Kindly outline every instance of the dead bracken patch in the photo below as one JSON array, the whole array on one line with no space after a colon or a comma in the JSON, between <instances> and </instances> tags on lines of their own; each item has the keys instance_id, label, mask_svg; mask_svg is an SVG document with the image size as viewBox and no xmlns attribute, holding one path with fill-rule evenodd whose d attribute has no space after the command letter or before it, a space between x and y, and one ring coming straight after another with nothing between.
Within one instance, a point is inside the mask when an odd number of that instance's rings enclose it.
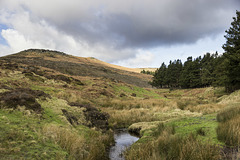
<instances>
[{"instance_id":1,"label":"dead bracken patch","mask_svg":"<svg viewBox=\"0 0 240 160\"><path fill-rule=\"evenodd\" d=\"M42 91L36 90L32 90L28 88L18 88L16 89L2 93L0 93L1 103L0 101L0 106L4 106L15 109L19 106L25 106L26 108L27 109L32 110L37 113L41 113L43 109L42 108L40 104L36 101L36 98L51 98L50 95L47 94Z\"/></svg>"}]
</instances>

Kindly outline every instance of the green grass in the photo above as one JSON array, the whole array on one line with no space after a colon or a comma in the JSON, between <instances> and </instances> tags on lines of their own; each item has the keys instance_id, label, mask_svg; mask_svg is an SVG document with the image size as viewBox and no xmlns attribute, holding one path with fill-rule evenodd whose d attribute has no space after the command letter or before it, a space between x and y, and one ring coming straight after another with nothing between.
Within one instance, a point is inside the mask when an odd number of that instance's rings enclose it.
<instances>
[{"instance_id":1,"label":"green grass","mask_svg":"<svg viewBox=\"0 0 240 160\"><path fill-rule=\"evenodd\" d=\"M49 141L43 142L40 134L39 136L39 131L42 125L39 119L34 117L24 116L21 112L17 111L12 111L0 110L0 151L1 159L55 159L59 157L65 157L68 155L67 152L62 149L57 145Z\"/></svg>"},{"instance_id":2,"label":"green grass","mask_svg":"<svg viewBox=\"0 0 240 160\"><path fill-rule=\"evenodd\" d=\"M199 138L203 141L209 141L214 144L223 144L217 138L216 127L217 129L218 123L216 119L216 114L211 114L213 115L204 115L200 117L195 117L185 118L168 123L165 125L174 125L176 130L176 134L182 135L184 136L189 134L190 133L198 134L198 133L200 129L204 131L205 133L205 135L203 136L199 136Z\"/></svg>"},{"instance_id":3,"label":"green grass","mask_svg":"<svg viewBox=\"0 0 240 160\"><path fill-rule=\"evenodd\" d=\"M153 132L145 132L142 138L135 143L126 153L126 160L133 160L137 159L142 160L151 160L164 159L168 160L177 159L218 159L221 157L220 152L220 148L216 144L209 141L203 141L201 138L205 133L201 135L198 133L203 131L198 129L196 134L189 131L186 135L184 131L179 131L176 126L172 126L174 125L169 123L167 124L159 123L155 129L151 129ZM186 120L181 123L191 122ZM194 130L194 128L191 129Z\"/></svg>"},{"instance_id":4,"label":"green grass","mask_svg":"<svg viewBox=\"0 0 240 160\"><path fill-rule=\"evenodd\" d=\"M51 95L52 94L53 95L62 91L65 91L63 89L54 87L47 86L35 85L33 84L31 87L32 90L40 90L45 92L46 93Z\"/></svg>"},{"instance_id":5,"label":"green grass","mask_svg":"<svg viewBox=\"0 0 240 160\"><path fill-rule=\"evenodd\" d=\"M163 97L159 95L159 94L154 91L156 90L147 89L135 86L130 86L132 87L124 85L118 86L120 85L114 85L114 89L116 93L120 95L122 93L123 93L130 96L134 93L135 95L136 93L136 97L143 98L149 98L158 99L162 99Z\"/></svg>"}]
</instances>

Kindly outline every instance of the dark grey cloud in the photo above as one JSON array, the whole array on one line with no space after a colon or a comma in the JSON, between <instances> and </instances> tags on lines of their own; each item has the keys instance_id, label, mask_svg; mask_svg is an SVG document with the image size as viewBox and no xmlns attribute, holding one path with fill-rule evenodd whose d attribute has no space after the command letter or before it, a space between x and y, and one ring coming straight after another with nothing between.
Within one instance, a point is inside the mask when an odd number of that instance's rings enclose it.
<instances>
[{"instance_id":1,"label":"dark grey cloud","mask_svg":"<svg viewBox=\"0 0 240 160\"><path fill-rule=\"evenodd\" d=\"M9 27L2 30L1 35L5 39L8 44L10 49L14 52L27 47L35 48L34 47L54 49L63 51L80 56L93 56L111 62L137 58L140 62L145 56L143 51L157 47L166 46L171 46L185 44L192 44L205 37L213 37L222 33L229 27L232 20L232 16L235 16L235 10L239 8L240 4L240 0L141 0L130 0L126 1L114 0L40 0L0 0L0 23ZM7 46L0 45L0 49ZM152 55L148 53L145 55ZM142 55L142 57L137 56Z\"/></svg>"},{"instance_id":2,"label":"dark grey cloud","mask_svg":"<svg viewBox=\"0 0 240 160\"><path fill-rule=\"evenodd\" d=\"M235 11L240 5L238 0L232 0L228 1L224 0L195 0L161 1L153 0L139 1L131 0L127 2L115 4L108 1L92 1L85 7L80 7L80 11L73 11L76 15L71 16L60 22L58 20L57 15L53 16L54 13L47 15L38 14L51 23L63 32L85 40L90 44L101 44L106 46L110 45L120 49L123 48L146 48L164 45L170 45L188 43L193 43L206 36L213 36L225 30L234 15Z\"/></svg>"}]
</instances>

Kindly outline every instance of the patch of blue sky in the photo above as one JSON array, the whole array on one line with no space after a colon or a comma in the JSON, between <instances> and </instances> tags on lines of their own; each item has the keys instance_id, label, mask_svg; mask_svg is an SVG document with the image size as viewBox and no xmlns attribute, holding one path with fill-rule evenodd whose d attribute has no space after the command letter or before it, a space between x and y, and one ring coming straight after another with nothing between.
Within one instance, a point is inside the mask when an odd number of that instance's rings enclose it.
<instances>
[{"instance_id":1,"label":"patch of blue sky","mask_svg":"<svg viewBox=\"0 0 240 160\"><path fill-rule=\"evenodd\" d=\"M2 45L6 45L7 47L8 44L6 40L5 40L3 36L2 38L2 33L1 35L3 29L4 30L9 29L9 27L7 25L3 24L0 23L0 44Z\"/></svg>"}]
</instances>

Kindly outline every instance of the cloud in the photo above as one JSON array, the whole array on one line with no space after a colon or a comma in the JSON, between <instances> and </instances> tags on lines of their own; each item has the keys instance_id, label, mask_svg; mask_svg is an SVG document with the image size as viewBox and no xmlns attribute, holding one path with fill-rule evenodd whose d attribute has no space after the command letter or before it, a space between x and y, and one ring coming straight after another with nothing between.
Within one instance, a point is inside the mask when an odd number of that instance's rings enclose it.
<instances>
[{"instance_id":1,"label":"cloud","mask_svg":"<svg viewBox=\"0 0 240 160\"><path fill-rule=\"evenodd\" d=\"M226 20L230 20L235 10L234 10L237 0L232 0L228 1L222 0L195 0L197 1L187 0L171 1L145 0L140 2L137 0L129 0L128 2L103 0L97 1L93 0L85 1L69 0L71 1L55 0L50 2L46 0L38 1L29 1L25 0L23 4L34 14L49 21L60 30L71 35L82 38L90 44L96 44L100 43L104 45L110 45L119 48L124 48L128 47L133 48L138 48L153 47L161 45L170 45L182 43L194 43L199 39L210 34L214 34L218 33L226 28Z\"/></svg>"},{"instance_id":2,"label":"cloud","mask_svg":"<svg viewBox=\"0 0 240 160\"><path fill-rule=\"evenodd\" d=\"M119 61L115 64L122 66L133 67L148 67L154 62L155 56L154 54L150 52L146 52L142 50L138 50L138 53L135 55L136 56L125 60Z\"/></svg>"},{"instance_id":3,"label":"cloud","mask_svg":"<svg viewBox=\"0 0 240 160\"><path fill-rule=\"evenodd\" d=\"M176 0L178 1L158 0L134 0L122 1L118 0L114 1L110 0L90 0L86 1L82 0L30 0L0 0L0 23L10 27L2 29L1 33L9 45L4 47L15 52L28 48L45 48L59 50L71 54L79 56L92 56L108 62L122 62L134 64L133 60L140 61L144 55L150 54L146 51L153 48L180 45L193 44L206 37L213 37L227 29L235 13L236 6L240 6L239 0L231 0L227 1L223 0L194 0ZM139 49L147 52L139 54Z\"/></svg>"}]
</instances>

